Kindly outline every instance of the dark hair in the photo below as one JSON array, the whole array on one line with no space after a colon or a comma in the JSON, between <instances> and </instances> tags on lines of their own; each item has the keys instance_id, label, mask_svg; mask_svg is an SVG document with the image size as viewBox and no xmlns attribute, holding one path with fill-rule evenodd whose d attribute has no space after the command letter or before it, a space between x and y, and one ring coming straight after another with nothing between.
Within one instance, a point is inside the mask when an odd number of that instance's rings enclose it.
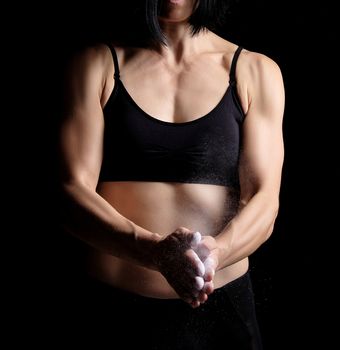
<instances>
[{"instance_id":1,"label":"dark hair","mask_svg":"<svg viewBox=\"0 0 340 350\"><path fill-rule=\"evenodd\" d=\"M227 11L235 0L198 0L198 6L192 15L189 20L191 27L192 34L195 35L204 29L208 29L214 31L218 29L223 23ZM166 45L166 39L160 27L158 19L162 6L162 0L146 0L145 7L145 17L151 40L154 44L162 44Z\"/></svg>"}]
</instances>

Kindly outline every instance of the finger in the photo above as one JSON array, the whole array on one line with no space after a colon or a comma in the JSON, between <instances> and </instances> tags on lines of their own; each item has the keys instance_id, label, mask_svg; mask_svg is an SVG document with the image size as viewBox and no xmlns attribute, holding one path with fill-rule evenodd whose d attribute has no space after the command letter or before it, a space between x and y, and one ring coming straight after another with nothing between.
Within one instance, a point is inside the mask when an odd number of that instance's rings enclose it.
<instances>
[{"instance_id":1,"label":"finger","mask_svg":"<svg viewBox=\"0 0 340 350\"><path fill-rule=\"evenodd\" d=\"M211 252L211 251L206 245L202 240L200 242L194 249L197 254L202 261L206 260L206 259L209 255Z\"/></svg>"},{"instance_id":2,"label":"finger","mask_svg":"<svg viewBox=\"0 0 340 350\"><path fill-rule=\"evenodd\" d=\"M197 290L198 291L202 290L203 286L204 288L204 283L205 283L203 278L201 277L196 276L195 279L195 287Z\"/></svg>"},{"instance_id":3,"label":"finger","mask_svg":"<svg viewBox=\"0 0 340 350\"><path fill-rule=\"evenodd\" d=\"M189 276L184 277L182 276L178 276L178 277L175 282L176 283L170 283L177 293L183 300L186 299L196 299L200 291L203 287L205 282L203 278L202 277L194 276L193 277Z\"/></svg>"},{"instance_id":4,"label":"finger","mask_svg":"<svg viewBox=\"0 0 340 350\"><path fill-rule=\"evenodd\" d=\"M191 246L194 250L200 242L202 237L200 233L201 232L195 231L197 232L194 232L192 237Z\"/></svg>"},{"instance_id":5,"label":"finger","mask_svg":"<svg viewBox=\"0 0 340 350\"><path fill-rule=\"evenodd\" d=\"M217 248L216 240L213 237L209 236L203 236L201 239L201 240L195 249L195 251L198 255L202 261L206 260L211 253L211 252Z\"/></svg>"},{"instance_id":6,"label":"finger","mask_svg":"<svg viewBox=\"0 0 340 350\"><path fill-rule=\"evenodd\" d=\"M200 306L200 302L197 300L193 300L195 301L192 301L190 305L191 305L192 308L196 308Z\"/></svg>"},{"instance_id":7,"label":"finger","mask_svg":"<svg viewBox=\"0 0 340 350\"><path fill-rule=\"evenodd\" d=\"M203 277L197 276L196 276L192 278L187 278L186 281L183 281L182 288L183 292L182 293L188 296L190 296L190 298L197 298L200 292L203 288L206 282L204 281Z\"/></svg>"},{"instance_id":8,"label":"finger","mask_svg":"<svg viewBox=\"0 0 340 350\"><path fill-rule=\"evenodd\" d=\"M204 293L208 295L212 294L212 293L214 290L214 286L213 281L209 281L211 282L205 282L204 286L201 292L202 294Z\"/></svg>"},{"instance_id":9,"label":"finger","mask_svg":"<svg viewBox=\"0 0 340 350\"><path fill-rule=\"evenodd\" d=\"M204 277L205 281L211 281L214 277L216 269L218 264L217 259L212 256L209 256L204 262L205 272Z\"/></svg>"},{"instance_id":10,"label":"finger","mask_svg":"<svg viewBox=\"0 0 340 350\"><path fill-rule=\"evenodd\" d=\"M203 304L204 303L207 301L208 297L207 293L202 290L201 290L198 296L197 295L197 300L201 303Z\"/></svg>"},{"instance_id":11,"label":"finger","mask_svg":"<svg viewBox=\"0 0 340 350\"><path fill-rule=\"evenodd\" d=\"M205 274L205 268L204 264L194 250L190 249L186 251L186 256L188 257L191 264L191 267L195 276L202 276L202 278Z\"/></svg>"}]
</instances>

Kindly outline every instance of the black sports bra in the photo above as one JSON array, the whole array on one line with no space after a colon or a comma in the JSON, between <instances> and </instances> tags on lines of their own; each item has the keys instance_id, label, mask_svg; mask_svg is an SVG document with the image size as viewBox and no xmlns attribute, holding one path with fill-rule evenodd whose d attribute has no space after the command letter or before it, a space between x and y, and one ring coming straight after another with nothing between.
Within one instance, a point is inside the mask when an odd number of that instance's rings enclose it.
<instances>
[{"instance_id":1,"label":"black sports bra","mask_svg":"<svg viewBox=\"0 0 340 350\"><path fill-rule=\"evenodd\" d=\"M237 96L235 74L237 60L242 49L240 46L236 51L231 64L229 86L219 103L206 115L191 121L180 123L173 123L159 120L144 112L135 102L125 88L120 78L118 59L114 48L110 47L113 57L115 69L115 87L104 109L105 126L104 133L103 158L99 181L138 181L191 183L208 184L239 187L238 168L241 134L241 125L244 119L244 115Z\"/></svg>"}]
</instances>

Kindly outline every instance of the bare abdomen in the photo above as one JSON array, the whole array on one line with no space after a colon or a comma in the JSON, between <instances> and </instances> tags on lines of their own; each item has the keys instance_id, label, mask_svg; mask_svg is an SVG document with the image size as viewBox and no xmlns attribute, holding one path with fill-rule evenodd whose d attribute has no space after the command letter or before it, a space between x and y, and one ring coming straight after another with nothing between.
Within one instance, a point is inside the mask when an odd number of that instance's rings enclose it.
<instances>
[{"instance_id":1,"label":"bare abdomen","mask_svg":"<svg viewBox=\"0 0 340 350\"><path fill-rule=\"evenodd\" d=\"M235 190L213 185L140 182L104 182L99 184L97 192L111 204L121 214L145 229L164 235L171 233L179 227L185 227L193 231L199 231L203 235L216 236L220 231L236 213L238 200L238 194ZM90 274L94 277L113 285L145 296L160 298L176 298L176 294L160 273L129 263L124 260L93 250L90 255ZM217 288L223 285L245 273L248 267L248 261L246 259L215 273L215 287Z\"/></svg>"}]
</instances>

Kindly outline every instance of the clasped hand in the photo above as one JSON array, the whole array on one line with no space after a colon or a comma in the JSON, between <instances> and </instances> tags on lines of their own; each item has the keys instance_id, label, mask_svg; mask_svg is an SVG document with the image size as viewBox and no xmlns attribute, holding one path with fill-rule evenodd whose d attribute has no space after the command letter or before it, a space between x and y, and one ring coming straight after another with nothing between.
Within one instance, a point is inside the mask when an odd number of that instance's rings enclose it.
<instances>
[{"instance_id":1,"label":"clasped hand","mask_svg":"<svg viewBox=\"0 0 340 350\"><path fill-rule=\"evenodd\" d=\"M193 307L197 307L208 299L208 295L212 293L214 289L213 279L218 263L218 250L216 242L214 238L210 236L203 236L198 232L193 232L183 227L181 227L158 243L155 255L156 264L159 270L182 299Z\"/></svg>"}]
</instances>

